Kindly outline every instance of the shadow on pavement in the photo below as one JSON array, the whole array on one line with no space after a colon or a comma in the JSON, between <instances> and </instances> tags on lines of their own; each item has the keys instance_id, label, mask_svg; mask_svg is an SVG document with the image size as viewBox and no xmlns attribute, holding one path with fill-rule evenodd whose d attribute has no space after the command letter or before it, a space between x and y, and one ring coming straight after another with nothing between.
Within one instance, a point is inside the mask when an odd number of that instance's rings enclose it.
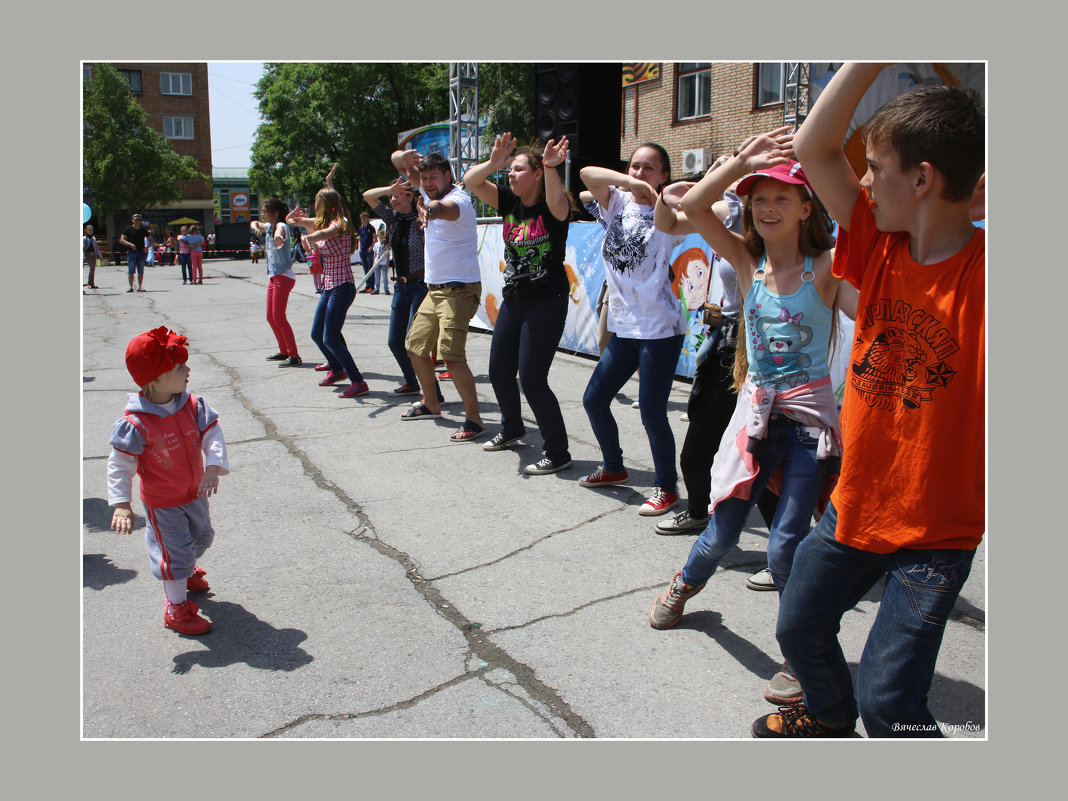
<instances>
[{"instance_id":1,"label":"shadow on pavement","mask_svg":"<svg viewBox=\"0 0 1068 801\"><path fill-rule=\"evenodd\" d=\"M126 568L118 568L105 554L83 554L83 587L98 590L102 590L109 586L128 582L137 576L138 571Z\"/></svg>"},{"instance_id":2,"label":"shadow on pavement","mask_svg":"<svg viewBox=\"0 0 1068 801\"><path fill-rule=\"evenodd\" d=\"M174 656L173 673L186 674L195 666L214 668L244 663L256 669L291 671L312 663L313 657L297 646L307 638L306 632L292 628L278 629L259 619L239 604L228 602L218 602L193 596L204 614L212 623L212 632L194 639L204 648Z\"/></svg>"},{"instance_id":3,"label":"shadow on pavement","mask_svg":"<svg viewBox=\"0 0 1068 801\"><path fill-rule=\"evenodd\" d=\"M713 640L728 654L760 680L765 682L781 669L781 662L771 657L761 649L723 626L721 613L709 610L701 610L686 614L674 628L700 631L706 634ZM755 687L754 692L761 692L763 685Z\"/></svg>"}]
</instances>

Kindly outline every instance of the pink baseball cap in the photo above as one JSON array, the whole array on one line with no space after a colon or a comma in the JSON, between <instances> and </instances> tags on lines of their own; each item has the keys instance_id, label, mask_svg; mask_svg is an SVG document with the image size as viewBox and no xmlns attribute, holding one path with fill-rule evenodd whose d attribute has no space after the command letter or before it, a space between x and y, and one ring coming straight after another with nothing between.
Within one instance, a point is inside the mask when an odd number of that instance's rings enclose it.
<instances>
[{"instance_id":1,"label":"pink baseball cap","mask_svg":"<svg viewBox=\"0 0 1068 801\"><path fill-rule=\"evenodd\" d=\"M750 187L758 178L763 177L771 178L784 183L804 186L811 197L815 194L799 162L791 160L789 163L776 165L765 170L747 175L739 182L735 191L739 196L748 194Z\"/></svg>"}]
</instances>

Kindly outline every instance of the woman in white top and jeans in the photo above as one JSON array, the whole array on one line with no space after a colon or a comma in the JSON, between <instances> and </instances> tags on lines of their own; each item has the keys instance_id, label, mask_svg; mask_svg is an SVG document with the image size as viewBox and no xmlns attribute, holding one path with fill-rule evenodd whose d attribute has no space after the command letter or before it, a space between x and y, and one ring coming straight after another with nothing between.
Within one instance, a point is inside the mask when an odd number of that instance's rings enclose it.
<instances>
[{"instance_id":1,"label":"woman in white top and jeans","mask_svg":"<svg viewBox=\"0 0 1068 801\"><path fill-rule=\"evenodd\" d=\"M623 484L630 478L624 466L616 423L609 407L614 396L639 368L639 406L652 453L655 473L654 490L638 514L660 516L678 504L675 440L667 416L667 402L683 342L685 326L680 300L672 293L669 270L671 251L683 238L662 233L653 224L654 205L661 189L670 177L670 160L664 148L649 142L637 148L631 156L626 174L599 167L584 167L579 174L594 200L585 206L606 229L603 250L609 293L607 328L611 336L585 391L583 404L602 452L602 466L578 482L587 488Z\"/></svg>"}]
</instances>

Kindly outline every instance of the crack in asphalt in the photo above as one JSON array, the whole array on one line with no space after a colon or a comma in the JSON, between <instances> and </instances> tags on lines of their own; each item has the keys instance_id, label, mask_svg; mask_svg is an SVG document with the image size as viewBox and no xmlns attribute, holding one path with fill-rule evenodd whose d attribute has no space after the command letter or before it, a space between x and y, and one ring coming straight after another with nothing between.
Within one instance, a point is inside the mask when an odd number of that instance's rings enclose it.
<instances>
[{"instance_id":1,"label":"crack in asphalt","mask_svg":"<svg viewBox=\"0 0 1068 801\"><path fill-rule=\"evenodd\" d=\"M349 532L350 536L373 547L380 553L403 566L411 584L439 615L451 623L464 637L471 652L487 664L487 670L496 667L509 671L529 695L567 725L578 737L595 737L592 726L573 710L555 689L536 678L534 669L516 659L490 640L477 623L472 622L444 598L432 582L419 575L417 564L411 556L378 538L373 524L360 505L341 488L326 478L306 453L296 446L292 439L281 435L273 421L255 408L241 390L237 373L210 354L203 354L232 379L231 388L236 398L251 416L264 426L267 440L277 441L301 464L305 474L322 490L333 494L361 524ZM434 694L434 689L416 698ZM466 673L456 679L468 678Z\"/></svg>"}]
</instances>

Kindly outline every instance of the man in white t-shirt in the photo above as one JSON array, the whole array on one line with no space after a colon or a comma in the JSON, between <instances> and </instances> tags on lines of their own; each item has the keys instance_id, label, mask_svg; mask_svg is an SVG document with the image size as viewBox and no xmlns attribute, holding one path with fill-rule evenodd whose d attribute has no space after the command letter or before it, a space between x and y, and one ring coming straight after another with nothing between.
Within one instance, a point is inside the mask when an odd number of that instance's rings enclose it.
<instances>
[{"instance_id":1,"label":"man in white t-shirt","mask_svg":"<svg viewBox=\"0 0 1068 801\"><path fill-rule=\"evenodd\" d=\"M421 201L418 205L419 220L424 229L424 277L428 292L410 326L406 345L422 391L422 399L401 416L406 420L440 417L440 405L432 352L444 361L465 408L465 421L462 428L451 436L453 442L471 441L485 432L480 414L474 378L466 360L466 340L469 324L481 303L481 277L477 253L476 215L470 196L454 181L449 161L438 153L422 157L416 150L397 151L392 156L393 163L412 185L419 187Z\"/></svg>"}]
</instances>

